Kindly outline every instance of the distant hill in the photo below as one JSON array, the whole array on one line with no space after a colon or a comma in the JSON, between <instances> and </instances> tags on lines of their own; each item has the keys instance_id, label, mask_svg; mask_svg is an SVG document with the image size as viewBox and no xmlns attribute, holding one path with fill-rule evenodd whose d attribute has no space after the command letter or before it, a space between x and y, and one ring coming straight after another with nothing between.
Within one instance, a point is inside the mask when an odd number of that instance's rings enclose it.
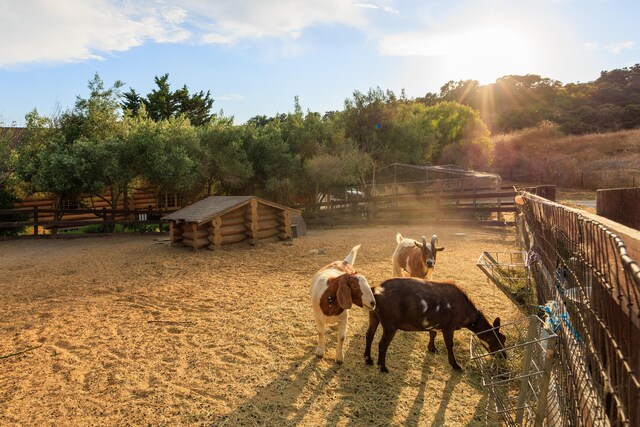
<instances>
[{"instance_id":1,"label":"distant hill","mask_svg":"<svg viewBox=\"0 0 640 427\"><path fill-rule=\"evenodd\" d=\"M559 81L535 75L512 75L499 78L493 84L481 85L476 80L451 81L442 86L439 94L429 93L418 101L428 104L435 104L442 101L453 101L468 105L479 111L482 119L493 133L504 133L534 126L543 121L551 121L557 123L566 134L583 134L640 128L640 63L630 67L601 72L600 77L592 82L563 84Z\"/></svg>"},{"instance_id":2,"label":"distant hill","mask_svg":"<svg viewBox=\"0 0 640 427\"><path fill-rule=\"evenodd\" d=\"M593 189L640 186L640 129L615 132L580 135L565 135L556 124L544 123L536 127L508 134L497 135L492 138L494 149L493 168L503 179L508 180L553 184L564 187Z\"/></svg>"}]
</instances>

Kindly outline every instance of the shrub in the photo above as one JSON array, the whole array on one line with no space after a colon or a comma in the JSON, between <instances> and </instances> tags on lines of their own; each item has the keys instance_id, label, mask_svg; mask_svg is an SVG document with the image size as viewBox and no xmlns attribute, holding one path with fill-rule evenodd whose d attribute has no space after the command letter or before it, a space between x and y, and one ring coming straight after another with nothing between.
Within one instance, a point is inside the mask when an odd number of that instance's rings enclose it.
<instances>
[{"instance_id":1,"label":"shrub","mask_svg":"<svg viewBox=\"0 0 640 427\"><path fill-rule=\"evenodd\" d=\"M13 204L17 199L4 189L0 188L0 209L13 209ZM11 222L26 221L28 217L24 214L17 214L5 215L0 215L0 222ZM10 228L0 228L0 236L14 236L24 232L27 227L14 227Z\"/></svg>"}]
</instances>

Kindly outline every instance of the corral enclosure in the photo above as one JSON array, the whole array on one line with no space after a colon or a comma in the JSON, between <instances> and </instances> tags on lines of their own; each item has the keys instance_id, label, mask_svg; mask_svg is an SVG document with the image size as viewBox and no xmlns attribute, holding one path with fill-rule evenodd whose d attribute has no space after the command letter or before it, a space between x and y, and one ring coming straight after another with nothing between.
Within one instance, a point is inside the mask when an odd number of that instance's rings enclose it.
<instances>
[{"instance_id":1,"label":"corral enclosure","mask_svg":"<svg viewBox=\"0 0 640 427\"><path fill-rule=\"evenodd\" d=\"M390 276L396 231L410 237L437 234L445 251L439 254L434 278L457 280L489 318L500 316L505 323L522 317L505 295L489 283L475 264L482 251L502 252L514 250L514 228L471 228L411 225L311 230L288 247L281 242L260 242L252 247L243 242L212 251L193 251L186 248L171 248L166 238L142 237L112 237L64 240L21 240L0 242L0 357L29 350L0 360L0 425L353 425L483 425L486 402L479 374L469 359L469 330L457 331L454 351L465 372L455 373L448 364L442 336L436 339L437 355L426 352L428 334L399 332L389 349L389 375L365 365L362 358L368 314L358 307L352 309L343 365L335 365L336 327L329 329L327 358L318 360L314 354L317 338L309 301L309 280L316 270L331 261L344 258L354 244L362 244L355 266L373 285ZM377 355L380 330L374 339L373 357Z\"/></svg>"}]
</instances>

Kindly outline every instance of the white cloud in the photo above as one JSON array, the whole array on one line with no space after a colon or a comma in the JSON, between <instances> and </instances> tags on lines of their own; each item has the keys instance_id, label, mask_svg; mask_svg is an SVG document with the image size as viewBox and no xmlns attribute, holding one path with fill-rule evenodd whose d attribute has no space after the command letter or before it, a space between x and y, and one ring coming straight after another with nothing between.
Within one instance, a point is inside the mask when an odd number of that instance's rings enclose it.
<instances>
[{"instance_id":1,"label":"white cloud","mask_svg":"<svg viewBox=\"0 0 640 427\"><path fill-rule=\"evenodd\" d=\"M592 51L606 51L614 54L618 54L625 50L629 50L634 49L635 43L632 41L626 41L622 42L614 43L606 45L601 45L592 42L584 44L585 49Z\"/></svg>"},{"instance_id":2,"label":"white cloud","mask_svg":"<svg viewBox=\"0 0 640 427\"><path fill-rule=\"evenodd\" d=\"M33 0L16 2L8 0L0 0L0 38L5 41L0 46L0 68L35 62L73 62L91 59L102 59L103 55L116 51L124 51L149 41L162 42L182 42L190 37L190 32L180 26L187 15L184 9L153 4L149 2L133 4L103 0L89 2L66 0L60 0L53 2L45 0Z\"/></svg>"},{"instance_id":3,"label":"white cloud","mask_svg":"<svg viewBox=\"0 0 640 427\"><path fill-rule=\"evenodd\" d=\"M95 0L91 1L63 0L0 0L0 63L0 68L32 63L75 62L92 59L102 59L111 52L124 51L148 42L165 43L186 43L227 44L247 40L270 38L295 40L300 37L306 27L327 25L341 25L356 28L366 28L364 13L354 0L307 0L303 2L295 0L219 0L213 2L206 0L180 0L169 2L162 0Z\"/></svg>"},{"instance_id":4,"label":"white cloud","mask_svg":"<svg viewBox=\"0 0 640 427\"><path fill-rule=\"evenodd\" d=\"M358 3L353 5L360 8L377 9L375 10L379 9L379 6L373 4L367 3Z\"/></svg>"},{"instance_id":5,"label":"white cloud","mask_svg":"<svg viewBox=\"0 0 640 427\"><path fill-rule=\"evenodd\" d=\"M206 35L201 39L206 42L223 43L230 43L248 39L253 40L264 38L298 38L305 28L324 25L342 25L350 27L361 28L366 24L362 8L352 0L307 0L303 1L289 0L220 0L213 2L206 0L184 0L181 4L190 11L192 22ZM208 36L215 33L213 38Z\"/></svg>"},{"instance_id":6,"label":"white cloud","mask_svg":"<svg viewBox=\"0 0 640 427\"><path fill-rule=\"evenodd\" d=\"M217 97L216 100L223 101L238 101L246 99L245 96L238 94L228 94Z\"/></svg>"}]
</instances>

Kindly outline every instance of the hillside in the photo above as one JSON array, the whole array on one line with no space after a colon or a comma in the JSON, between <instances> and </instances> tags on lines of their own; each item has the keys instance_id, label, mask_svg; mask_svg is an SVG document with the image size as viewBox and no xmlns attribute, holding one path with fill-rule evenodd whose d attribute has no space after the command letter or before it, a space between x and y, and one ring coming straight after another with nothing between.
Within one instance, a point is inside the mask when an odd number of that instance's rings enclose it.
<instances>
[{"instance_id":1,"label":"hillside","mask_svg":"<svg viewBox=\"0 0 640 427\"><path fill-rule=\"evenodd\" d=\"M580 135L565 135L556 126L546 123L534 128L493 137L494 153L493 167L504 179L557 185L563 187L593 189L640 186L640 130L630 130L607 133Z\"/></svg>"}]
</instances>

